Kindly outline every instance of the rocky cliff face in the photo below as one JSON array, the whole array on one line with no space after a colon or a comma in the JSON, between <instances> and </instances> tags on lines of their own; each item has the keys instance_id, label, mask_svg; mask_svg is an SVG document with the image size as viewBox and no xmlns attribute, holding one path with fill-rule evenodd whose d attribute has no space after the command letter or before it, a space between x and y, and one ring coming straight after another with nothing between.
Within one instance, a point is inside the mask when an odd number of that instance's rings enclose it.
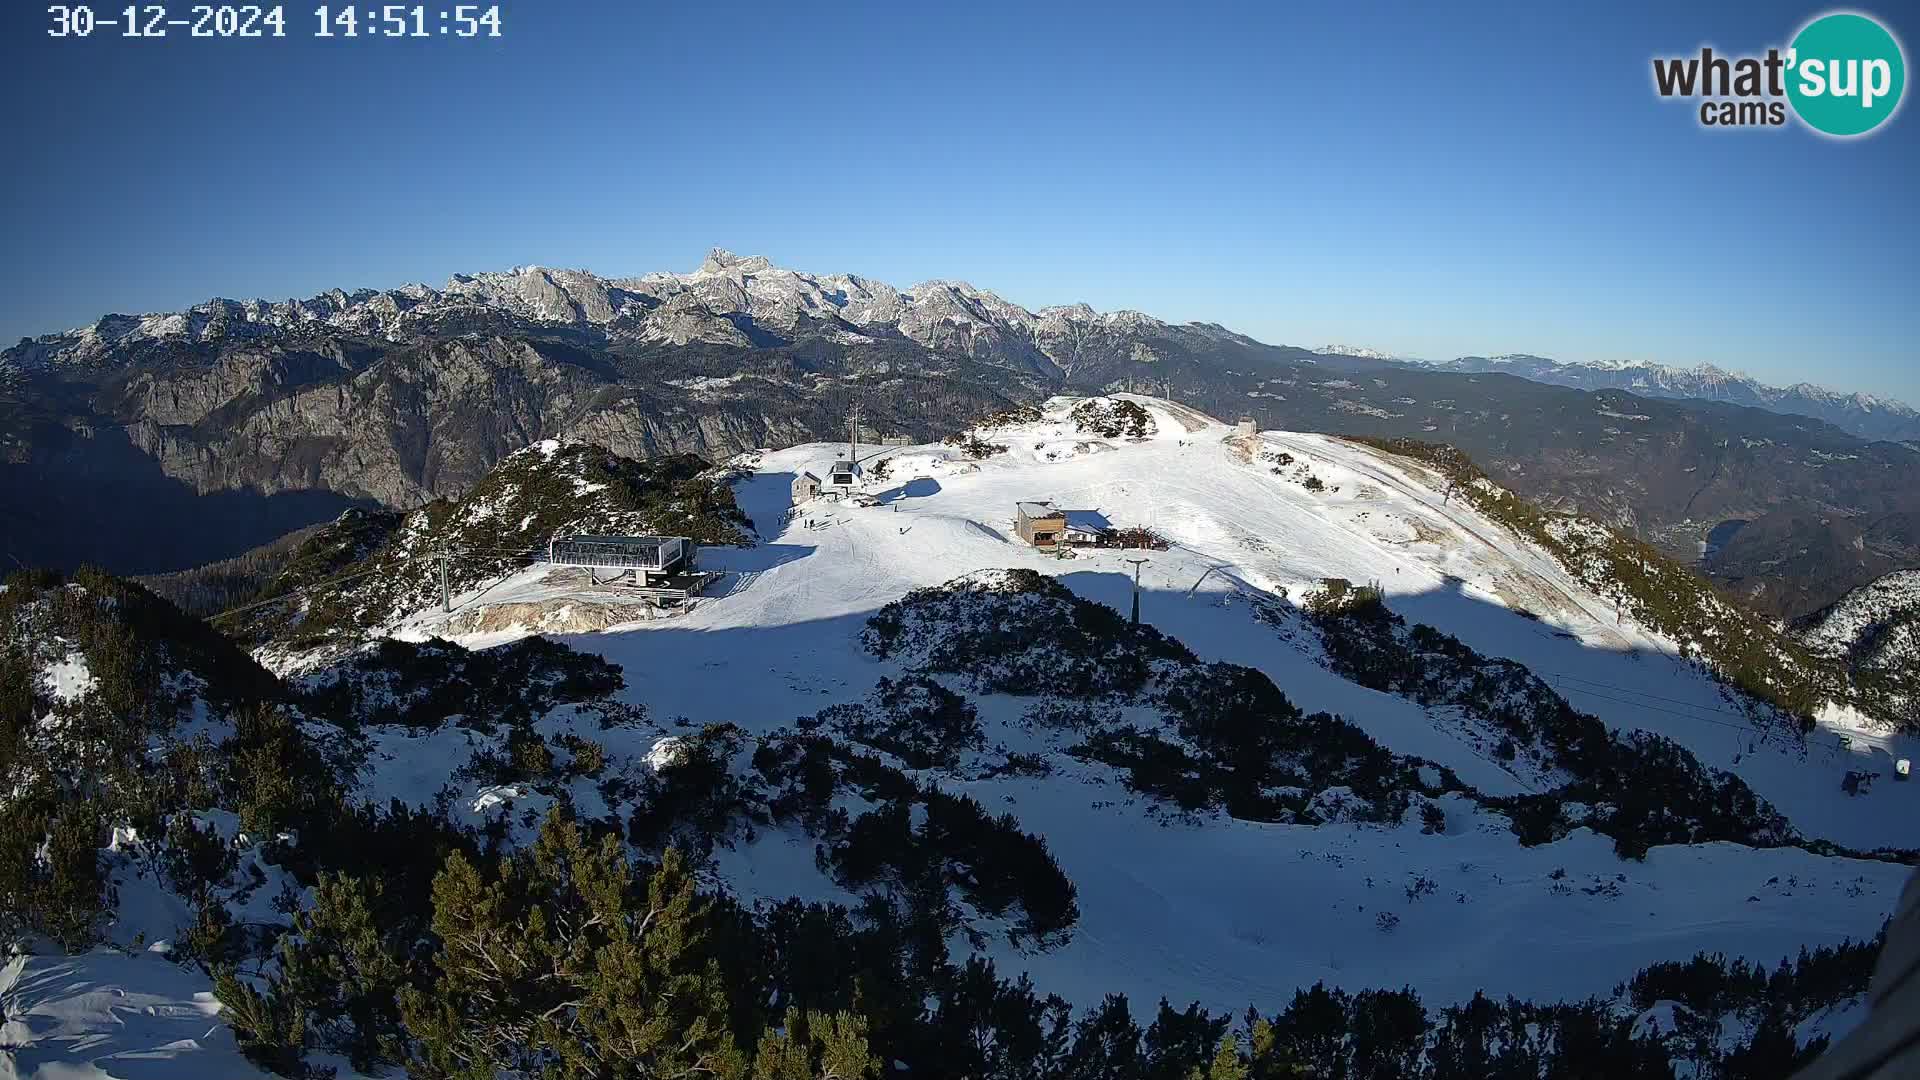
<instances>
[{"instance_id":1,"label":"rocky cliff face","mask_svg":"<svg viewBox=\"0 0 1920 1080\"><path fill-rule=\"evenodd\" d=\"M355 505L406 508L466 491L500 457L542 438L583 438L632 457L688 452L714 457L836 433L852 400L864 401L869 433L905 431L932 438L944 412L963 416L1005 405L1029 386L1017 374L899 344L847 347L823 357L786 347L693 346L631 349L527 324L514 331L386 342L333 331L175 342L114 365L47 365L15 375L31 388L15 401L5 464L0 464L0 498L22 510L2 531L5 550L28 563L100 562L129 572L173 569L222 557Z\"/></svg>"}]
</instances>

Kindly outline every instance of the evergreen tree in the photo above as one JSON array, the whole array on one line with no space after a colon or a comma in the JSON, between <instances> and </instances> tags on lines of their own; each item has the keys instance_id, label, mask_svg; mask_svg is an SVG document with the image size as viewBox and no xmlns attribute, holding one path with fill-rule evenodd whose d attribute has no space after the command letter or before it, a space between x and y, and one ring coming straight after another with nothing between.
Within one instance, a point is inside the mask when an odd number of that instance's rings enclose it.
<instances>
[{"instance_id":1,"label":"evergreen tree","mask_svg":"<svg viewBox=\"0 0 1920 1080\"><path fill-rule=\"evenodd\" d=\"M1212 1017L1194 1002L1185 1011L1175 1011L1163 998L1155 1021L1146 1031L1143 1075L1151 1080L1185 1080L1190 1070L1209 1061L1212 1051L1224 1034L1229 1022L1225 1017Z\"/></svg>"},{"instance_id":2,"label":"evergreen tree","mask_svg":"<svg viewBox=\"0 0 1920 1080\"><path fill-rule=\"evenodd\" d=\"M882 1062L868 1050L865 1021L849 1013L806 1013L794 1008L787 1013L784 1027L763 1037L755 1054L751 1080L867 1080L878 1075Z\"/></svg>"},{"instance_id":3,"label":"evergreen tree","mask_svg":"<svg viewBox=\"0 0 1920 1080\"><path fill-rule=\"evenodd\" d=\"M366 1073L404 1058L392 1035L399 1025L398 996L409 983L407 942L382 930L373 912L383 890L378 879L366 885L354 878L322 875L315 889L313 906L295 913L293 933L282 937L278 953L283 977L278 989L303 1012L301 1029L323 1037L326 1047L347 1054L355 1068Z\"/></svg>"},{"instance_id":4,"label":"evergreen tree","mask_svg":"<svg viewBox=\"0 0 1920 1080\"><path fill-rule=\"evenodd\" d=\"M1189 1074L1189 1080L1250 1080L1251 1074L1240 1053L1237 1038L1229 1034L1222 1037L1211 1062L1204 1071L1197 1065Z\"/></svg>"},{"instance_id":5,"label":"evergreen tree","mask_svg":"<svg viewBox=\"0 0 1920 1080\"><path fill-rule=\"evenodd\" d=\"M1142 1075L1141 1030L1131 1017L1128 1002L1124 995L1108 994L1099 1006L1082 1019L1076 1027L1073 1046L1062 1074L1066 1080L1105 1080L1112 1077L1138 1077Z\"/></svg>"},{"instance_id":6,"label":"evergreen tree","mask_svg":"<svg viewBox=\"0 0 1920 1080\"><path fill-rule=\"evenodd\" d=\"M1308 1075L1304 1067L1279 1045L1277 1033L1271 1023L1258 1015L1256 1010L1248 1009L1249 1052L1248 1057L1248 1080L1302 1080Z\"/></svg>"},{"instance_id":7,"label":"evergreen tree","mask_svg":"<svg viewBox=\"0 0 1920 1080\"><path fill-rule=\"evenodd\" d=\"M489 873L456 851L434 883L435 980L431 991L410 985L401 994L401 1012L414 1044L409 1070L426 1077L490 1079L502 1069L533 1072L553 1080L683 1074L743 1076L747 1065L728 1025L728 997L716 960L703 949L705 907L679 854L671 849L654 873L639 881L617 836L608 833L592 844L572 820L557 811L549 817L531 850L508 857Z\"/></svg>"}]
</instances>

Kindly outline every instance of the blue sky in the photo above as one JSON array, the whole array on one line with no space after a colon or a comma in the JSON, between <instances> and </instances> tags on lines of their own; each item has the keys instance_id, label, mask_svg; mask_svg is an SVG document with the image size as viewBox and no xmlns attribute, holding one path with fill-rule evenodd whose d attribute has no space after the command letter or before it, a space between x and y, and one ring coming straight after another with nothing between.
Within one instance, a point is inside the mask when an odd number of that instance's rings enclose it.
<instances>
[{"instance_id":1,"label":"blue sky","mask_svg":"<svg viewBox=\"0 0 1920 1080\"><path fill-rule=\"evenodd\" d=\"M1078 301L1218 322L1280 344L1352 342L1428 357L1521 350L1575 360L1709 361L1779 382L1805 380L1919 401L1920 116L1909 106L1877 135L1842 144L1800 130L1703 131L1691 106L1654 97L1650 57L1783 46L1819 5L1239 5L1188 12L1175 5L653 4L509 2L499 41L312 39L312 4L291 4L286 41L48 40L41 4L7 5L0 70L9 104L3 340L84 324L103 312L175 309L214 295L288 297L538 262L615 275L694 267L712 245L819 272L851 271L904 285L933 276L965 279L1029 306ZM1912 8L1879 10L1909 43L1920 33Z\"/></svg>"}]
</instances>

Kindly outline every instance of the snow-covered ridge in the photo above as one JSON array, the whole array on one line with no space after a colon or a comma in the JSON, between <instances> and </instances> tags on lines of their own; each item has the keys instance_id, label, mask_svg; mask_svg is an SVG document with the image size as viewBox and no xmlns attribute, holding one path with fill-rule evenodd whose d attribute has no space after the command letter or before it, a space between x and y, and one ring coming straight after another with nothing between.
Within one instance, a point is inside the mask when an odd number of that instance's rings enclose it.
<instances>
[{"instance_id":1,"label":"snow-covered ridge","mask_svg":"<svg viewBox=\"0 0 1920 1080\"><path fill-rule=\"evenodd\" d=\"M440 290L417 283L390 290L334 290L303 300L211 300L180 313L105 316L89 326L28 341L5 354L18 367L96 361L114 350L159 344L264 337L325 329L393 339L438 327L501 317L533 324L598 328L612 338L636 342L753 344L737 317L770 334L792 334L804 328L849 342L899 336L933 348L971 352L988 345L1017 352L1022 345L1040 355L1098 331L1155 333L1169 325L1137 311L1097 312L1083 303L1030 310L962 281L932 280L904 289L853 274L819 275L778 267L762 256L743 257L717 248L691 273L656 272L629 278L604 278L586 271L525 266L501 272L456 275ZM1189 324L1188 330L1208 336L1234 336L1212 324Z\"/></svg>"},{"instance_id":2,"label":"snow-covered ridge","mask_svg":"<svg viewBox=\"0 0 1920 1080\"><path fill-rule=\"evenodd\" d=\"M1464 372L1502 372L1541 382L1587 389L1625 389L1643 396L1720 401L1820 419L1865 438L1897 440L1920 437L1920 410L1889 397L1833 390L1803 381L1784 387L1771 386L1747 374L1704 363L1689 367L1630 361L1567 362L1528 354L1508 354L1495 356L1467 356L1429 364L1437 369Z\"/></svg>"},{"instance_id":3,"label":"snow-covered ridge","mask_svg":"<svg viewBox=\"0 0 1920 1080\"><path fill-rule=\"evenodd\" d=\"M1400 359L1395 354L1363 346L1344 344L1327 344L1312 350L1318 354L1344 356L1367 359L1389 360Z\"/></svg>"},{"instance_id":4,"label":"snow-covered ridge","mask_svg":"<svg viewBox=\"0 0 1920 1080\"><path fill-rule=\"evenodd\" d=\"M460 553L447 567L450 587L463 591L512 572L529 553L543 552L550 538L565 534L645 534L669 529L710 544L745 542L745 520L731 505L725 484L692 484L709 470L704 460L690 457L662 457L636 462L586 442L544 439L507 455L458 501L409 511L373 537L373 550L337 569L372 572L337 582L276 582L292 600L253 611L241 636L259 647L256 657L281 675L304 671L360 643L368 630L432 604L439 594L440 568L433 555L442 549ZM528 612L528 621L546 620L545 630L604 625L611 617L604 595L588 597L573 611ZM309 540L309 550L341 546L362 521L350 512ZM491 624L500 612L462 609L462 625L469 633Z\"/></svg>"},{"instance_id":5,"label":"snow-covered ridge","mask_svg":"<svg viewBox=\"0 0 1920 1080\"><path fill-rule=\"evenodd\" d=\"M1895 572L1853 590L1829 608L1811 617L1800 631L1800 638L1809 648L1824 655L1837 657L1845 655L1861 643L1863 637L1874 628L1899 617L1920 614L1920 569Z\"/></svg>"}]
</instances>

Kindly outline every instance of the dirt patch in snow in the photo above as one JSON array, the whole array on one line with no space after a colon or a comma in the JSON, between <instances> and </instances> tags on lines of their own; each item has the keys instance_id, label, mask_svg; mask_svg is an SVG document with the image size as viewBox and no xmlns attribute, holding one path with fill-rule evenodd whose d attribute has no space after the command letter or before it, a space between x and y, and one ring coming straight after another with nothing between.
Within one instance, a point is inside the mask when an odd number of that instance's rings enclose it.
<instances>
[{"instance_id":1,"label":"dirt patch in snow","mask_svg":"<svg viewBox=\"0 0 1920 1080\"><path fill-rule=\"evenodd\" d=\"M570 597L536 601L500 603L469 608L454 614L446 629L455 634L486 634L521 629L537 633L581 633L596 632L615 625L651 618L663 614L662 610L643 603L594 601Z\"/></svg>"},{"instance_id":2,"label":"dirt patch in snow","mask_svg":"<svg viewBox=\"0 0 1920 1080\"><path fill-rule=\"evenodd\" d=\"M1417 542L1432 544L1444 544L1451 539L1451 534L1435 525L1427 519L1416 515L1407 515L1401 518L1412 531Z\"/></svg>"}]
</instances>

